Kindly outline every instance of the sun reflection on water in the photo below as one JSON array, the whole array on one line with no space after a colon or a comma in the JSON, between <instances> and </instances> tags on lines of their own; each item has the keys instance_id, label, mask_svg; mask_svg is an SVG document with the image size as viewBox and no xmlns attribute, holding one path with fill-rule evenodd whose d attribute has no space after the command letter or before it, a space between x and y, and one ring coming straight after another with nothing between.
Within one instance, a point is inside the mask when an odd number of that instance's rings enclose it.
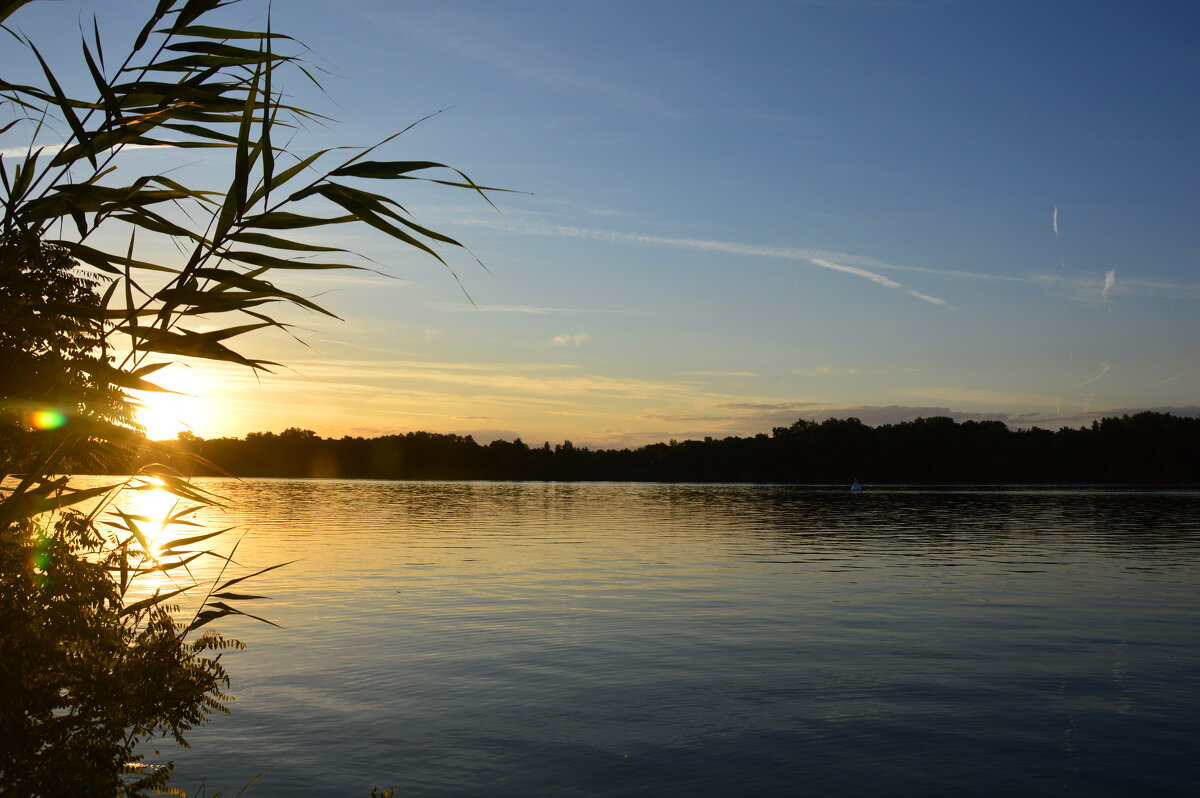
<instances>
[{"instance_id":1,"label":"sun reflection on water","mask_svg":"<svg viewBox=\"0 0 1200 798\"><path fill-rule=\"evenodd\" d=\"M191 555L175 548L180 540L200 533L201 526L190 518L198 507L184 501L169 490L162 479L152 476L139 476L117 497L107 515L107 526L129 542L129 548L139 572L130 587L130 595L151 595L158 591L173 590L196 583L195 573L186 566L175 565Z\"/></svg>"}]
</instances>

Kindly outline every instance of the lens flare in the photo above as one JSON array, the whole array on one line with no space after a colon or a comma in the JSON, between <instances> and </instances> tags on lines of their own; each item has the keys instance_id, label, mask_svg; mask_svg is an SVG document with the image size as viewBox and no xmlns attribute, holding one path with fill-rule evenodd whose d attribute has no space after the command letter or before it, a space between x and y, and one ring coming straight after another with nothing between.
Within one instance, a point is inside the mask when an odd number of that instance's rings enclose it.
<instances>
[{"instance_id":1,"label":"lens flare","mask_svg":"<svg viewBox=\"0 0 1200 798\"><path fill-rule=\"evenodd\" d=\"M67 421L67 417L59 411L51 409L34 411L30 416L30 425L34 428L40 430L52 430L57 429L65 425Z\"/></svg>"}]
</instances>

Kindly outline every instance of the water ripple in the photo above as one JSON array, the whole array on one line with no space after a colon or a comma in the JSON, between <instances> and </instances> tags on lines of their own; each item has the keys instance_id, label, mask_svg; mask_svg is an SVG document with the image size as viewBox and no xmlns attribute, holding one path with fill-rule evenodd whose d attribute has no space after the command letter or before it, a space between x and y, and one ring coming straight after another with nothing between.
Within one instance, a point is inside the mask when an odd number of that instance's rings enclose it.
<instances>
[{"instance_id":1,"label":"water ripple","mask_svg":"<svg viewBox=\"0 0 1200 798\"><path fill-rule=\"evenodd\" d=\"M238 558L262 564L301 558L255 585L276 600L265 612L287 628L230 624L251 649L229 656L236 712L193 734L194 749L176 756L181 788L241 786L262 771L254 796L366 795L373 784L416 795L639 795L1188 794L1200 781L1200 623L1200 492L876 489L855 497L844 489L758 486L211 480L235 509L218 522L250 527Z\"/></svg>"}]
</instances>

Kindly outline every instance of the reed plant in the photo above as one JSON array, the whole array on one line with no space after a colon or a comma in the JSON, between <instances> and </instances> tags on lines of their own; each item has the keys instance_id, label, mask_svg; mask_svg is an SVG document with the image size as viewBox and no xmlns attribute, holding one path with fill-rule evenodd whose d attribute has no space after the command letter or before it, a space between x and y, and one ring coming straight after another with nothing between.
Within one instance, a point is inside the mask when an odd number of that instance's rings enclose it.
<instances>
[{"instance_id":1,"label":"reed plant","mask_svg":"<svg viewBox=\"0 0 1200 798\"><path fill-rule=\"evenodd\" d=\"M261 31L221 26L230 0L157 0L131 44L118 52L102 40L97 19L80 28L78 56L92 84L83 98L66 93L60 41L51 49L21 33L18 12L32 0L0 0L0 35L24 49L39 80L22 83L0 78L0 134L28 142L19 156L0 155L0 728L0 793L7 795L139 795L169 791L170 765L145 766L138 746L164 736L186 745L185 732L226 708L228 679L219 651L241 645L207 628L221 618L250 615L239 582L275 567L203 580L192 563L204 558L233 559L218 543L230 531L197 525L197 512L221 500L158 460L179 454L148 440L137 422L135 392L162 392L154 373L177 361L214 361L263 372L278 366L246 352L246 337L263 330L291 331L281 314L293 308L333 317L329 311L286 286L288 277L302 271L375 268L374 264L344 249L314 242L314 232L363 224L450 267L441 252L466 251L457 240L419 224L387 190L417 179L474 192L489 204L488 191L457 170L431 161L376 159L404 130L368 148L293 152L296 131L325 118L285 100L283 79L318 80L301 44L273 29L269 9ZM226 151L223 183L190 183L175 173L142 174L128 152L143 147ZM180 531L166 541L150 540L147 518L122 509L123 496L146 490L166 490L180 501L163 522ZM111 462L150 462L128 477L81 489L72 473ZM179 254L167 262L152 255L167 240ZM147 594L134 587L153 573L161 585ZM190 615L181 613L178 603L195 594Z\"/></svg>"}]
</instances>

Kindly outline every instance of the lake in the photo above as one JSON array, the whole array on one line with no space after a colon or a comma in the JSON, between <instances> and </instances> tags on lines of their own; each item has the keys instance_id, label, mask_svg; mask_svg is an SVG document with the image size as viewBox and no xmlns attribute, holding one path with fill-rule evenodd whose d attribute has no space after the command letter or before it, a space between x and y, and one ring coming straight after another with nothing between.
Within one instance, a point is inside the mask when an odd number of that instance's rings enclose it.
<instances>
[{"instance_id":1,"label":"lake","mask_svg":"<svg viewBox=\"0 0 1200 798\"><path fill-rule=\"evenodd\" d=\"M250 528L237 557L254 566L299 560L237 588L273 597L253 608L286 628L238 620L216 626L249 645L224 659L233 677L234 711L191 733L192 751L161 750L178 763L173 784L193 794L235 793L258 775L247 796L364 796L376 785L404 795L794 795L1197 794L1200 780L1200 492L1072 489L905 489L868 486L859 496L843 487L578 483L415 483L199 479L233 502L226 521Z\"/></svg>"}]
</instances>

